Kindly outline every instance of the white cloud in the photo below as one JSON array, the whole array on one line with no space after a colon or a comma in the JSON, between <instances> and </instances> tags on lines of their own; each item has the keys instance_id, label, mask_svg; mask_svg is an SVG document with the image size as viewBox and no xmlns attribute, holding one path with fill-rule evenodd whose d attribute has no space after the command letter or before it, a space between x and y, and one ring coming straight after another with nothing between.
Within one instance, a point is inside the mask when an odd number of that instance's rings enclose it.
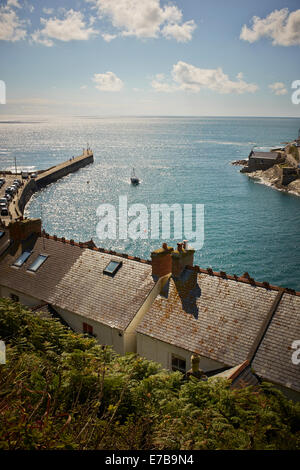
<instances>
[{"instance_id":1,"label":"white cloud","mask_svg":"<svg viewBox=\"0 0 300 470\"><path fill-rule=\"evenodd\" d=\"M174 38L175 39L179 42L186 42L191 40L192 38L192 34L196 27L195 21L191 20L192 21L188 21L181 25L174 23L169 23L164 26L162 30L162 34L168 39Z\"/></svg>"},{"instance_id":2,"label":"white cloud","mask_svg":"<svg viewBox=\"0 0 300 470\"><path fill-rule=\"evenodd\" d=\"M269 14L266 18L262 18L255 16L252 19L252 25L249 29L246 25L243 25L240 36L240 38L251 43L259 40L260 38L265 37L272 39L272 45L278 45L285 46L300 45L300 9L294 11L290 13L287 7L280 10L275 10Z\"/></svg>"},{"instance_id":3,"label":"white cloud","mask_svg":"<svg viewBox=\"0 0 300 470\"><path fill-rule=\"evenodd\" d=\"M19 0L7 0L7 7L9 7L22 8L19 2L17 1Z\"/></svg>"},{"instance_id":4,"label":"white cloud","mask_svg":"<svg viewBox=\"0 0 300 470\"><path fill-rule=\"evenodd\" d=\"M31 41L35 43L43 45L48 47L52 47L54 44L54 42L52 40L48 39L42 35L40 31L35 31L35 32L31 34Z\"/></svg>"},{"instance_id":5,"label":"white cloud","mask_svg":"<svg viewBox=\"0 0 300 470\"><path fill-rule=\"evenodd\" d=\"M48 46L53 46L53 39L67 42L73 40L87 40L92 36L99 33L91 27L87 27L82 12L71 10L64 13L64 19L52 18L46 19L41 17L41 22L44 26L43 29L35 31L31 36L33 42L39 43Z\"/></svg>"},{"instance_id":6,"label":"white cloud","mask_svg":"<svg viewBox=\"0 0 300 470\"><path fill-rule=\"evenodd\" d=\"M107 42L109 42L116 38L117 36L117 35L105 33L102 34L103 39Z\"/></svg>"},{"instance_id":7,"label":"white cloud","mask_svg":"<svg viewBox=\"0 0 300 470\"><path fill-rule=\"evenodd\" d=\"M276 82L274 83L269 85L269 87L274 94L277 95L284 95L288 93L288 92L284 84L285 83L280 82Z\"/></svg>"},{"instance_id":8,"label":"white cloud","mask_svg":"<svg viewBox=\"0 0 300 470\"><path fill-rule=\"evenodd\" d=\"M236 81L230 80L220 67L216 69L202 69L181 61L176 64L174 64L171 73L173 81L172 82L165 80L165 77L159 74L155 78L152 82L152 87L157 91L169 92L183 90L198 92L202 89L209 89L217 92L223 94L235 93L240 94L249 92L250 93L254 93L259 87L255 84L248 83L244 81L241 73L238 74Z\"/></svg>"},{"instance_id":9,"label":"white cloud","mask_svg":"<svg viewBox=\"0 0 300 470\"><path fill-rule=\"evenodd\" d=\"M44 14L51 15L54 11L54 9L52 8L48 8L44 7L42 11L43 11Z\"/></svg>"},{"instance_id":10,"label":"white cloud","mask_svg":"<svg viewBox=\"0 0 300 470\"><path fill-rule=\"evenodd\" d=\"M157 74L153 80L152 79L151 85L154 90L160 92L164 92L169 93L178 90L178 87L173 83L171 83L165 79L165 75L163 74Z\"/></svg>"},{"instance_id":11,"label":"white cloud","mask_svg":"<svg viewBox=\"0 0 300 470\"><path fill-rule=\"evenodd\" d=\"M19 19L19 18L15 11L10 8L11 7L7 6L0 6L0 40L11 41L13 42L21 40L25 38L27 34L25 27L26 21Z\"/></svg>"},{"instance_id":12,"label":"white cloud","mask_svg":"<svg viewBox=\"0 0 300 470\"><path fill-rule=\"evenodd\" d=\"M178 7L170 4L162 7L160 5L160 0L120 0L116 1L106 0L86 0L94 4L98 11L99 16L101 19L104 15L109 17L113 26L118 30L122 36L134 36L140 38L155 38L161 35L169 39L173 38L180 42L185 42L191 39L192 33L196 27L194 20L192 20L182 23L182 12Z\"/></svg>"},{"instance_id":13,"label":"white cloud","mask_svg":"<svg viewBox=\"0 0 300 470\"><path fill-rule=\"evenodd\" d=\"M107 72L103 74L94 74L93 78L92 79L96 84L96 88L102 91L110 91L114 92L119 91L123 88L123 83L121 79L116 76L113 72L107 71L109 72Z\"/></svg>"}]
</instances>

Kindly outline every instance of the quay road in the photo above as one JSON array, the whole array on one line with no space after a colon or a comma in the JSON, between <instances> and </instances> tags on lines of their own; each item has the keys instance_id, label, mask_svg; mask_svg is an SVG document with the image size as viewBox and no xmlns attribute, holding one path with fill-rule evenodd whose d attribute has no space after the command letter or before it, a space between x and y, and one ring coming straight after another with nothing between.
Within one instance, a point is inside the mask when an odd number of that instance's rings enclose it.
<instances>
[{"instance_id":1,"label":"quay road","mask_svg":"<svg viewBox=\"0 0 300 470\"><path fill-rule=\"evenodd\" d=\"M13 184L13 180L18 179L22 182L22 184L17 191L8 205L8 209L9 215L7 216L1 216L1 220L6 225L8 225L10 221L19 218L22 214L18 206L18 201L21 194L25 187L28 183L30 179L22 179L21 174L8 174L0 172L0 177L5 178L5 184L1 187L0 192L0 198L4 198L5 193L5 189Z\"/></svg>"}]
</instances>

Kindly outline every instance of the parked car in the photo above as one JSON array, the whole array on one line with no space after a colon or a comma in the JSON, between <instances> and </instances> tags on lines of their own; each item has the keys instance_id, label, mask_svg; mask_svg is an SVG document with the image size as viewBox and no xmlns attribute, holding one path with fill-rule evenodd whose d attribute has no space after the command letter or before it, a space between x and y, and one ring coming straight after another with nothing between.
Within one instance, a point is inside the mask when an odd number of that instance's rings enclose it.
<instances>
[{"instance_id":1,"label":"parked car","mask_svg":"<svg viewBox=\"0 0 300 470\"><path fill-rule=\"evenodd\" d=\"M28 179L29 175L28 171L22 171L22 179Z\"/></svg>"},{"instance_id":2,"label":"parked car","mask_svg":"<svg viewBox=\"0 0 300 470\"><path fill-rule=\"evenodd\" d=\"M0 198L0 205L2 203L7 204L7 200L4 196L3 198Z\"/></svg>"},{"instance_id":3,"label":"parked car","mask_svg":"<svg viewBox=\"0 0 300 470\"><path fill-rule=\"evenodd\" d=\"M8 216L9 215L8 210L7 208L3 209L5 208L1 209L1 214L0 212L1 216Z\"/></svg>"},{"instance_id":4,"label":"parked car","mask_svg":"<svg viewBox=\"0 0 300 470\"><path fill-rule=\"evenodd\" d=\"M10 194L14 194L15 192L15 188L14 188L10 186L6 188L5 191L6 193Z\"/></svg>"},{"instance_id":5,"label":"parked car","mask_svg":"<svg viewBox=\"0 0 300 470\"><path fill-rule=\"evenodd\" d=\"M5 192L7 193L5 194L10 194L12 196L16 193L16 189L12 187L7 187L9 188L6 188Z\"/></svg>"}]
</instances>

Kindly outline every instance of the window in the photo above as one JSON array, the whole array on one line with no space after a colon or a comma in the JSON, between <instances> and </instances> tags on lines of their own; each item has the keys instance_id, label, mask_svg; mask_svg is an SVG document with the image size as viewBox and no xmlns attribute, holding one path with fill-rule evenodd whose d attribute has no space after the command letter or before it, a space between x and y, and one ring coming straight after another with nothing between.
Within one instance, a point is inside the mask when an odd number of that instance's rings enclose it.
<instances>
[{"instance_id":1,"label":"window","mask_svg":"<svg viewBox=\"0 0 300 470\"><path fill-rule=\"evenodd\" d=\"M4 236L5 232L4 231L0 231L0 239Z\"/></svg>"},{"instance_id":2,"label":"window","mask_svg":"<svg viewBox=\"0 0 300 470\"><path fill-rule=\"evenodd\" d=\"M111 260L109 263L103 271L103 273L107 274L111 276L114 276L118 270L122 265L122 262Z\"/></svg>"},{"instance_id":3,"label":"window","mask_svg":"<svg viewBox=\"0 0 300 470\"><path fill-rule=\"evenodd\" d=\"M10 294L10 296L11 300L15 302L19 302L19 297L18 296L14 294Z\"/></svg>"},{"instance_id":4,"label":"window","mask_svg":"<svg viewBox=\"0 0 300 470\"><path fill-rule=\"evenodd\" d=\"M13 264L13 266L20 267L24 264L31 254L31 252L29 251L24 251L17 259Z\"/></svg>"},{"instance_id":5,"label":"window","mask_svg":"<svg viewBox=\"0 0 300 470\"><path fill-rule=\"evenodd\" d=\"M36 272L40 267L46 260L49 257L46 255L39 255L33 263L32 263L28 269L29 271Z\"/></svg>"},{"instance_id":6,"label":"window","mask_svg":"<svg viewBox=\"0 0 300 470\"><path fill-rule=\"evenodd\" d=\"M186 361L183 359L174 355L172 355L172 370L175 371L179 371L183 373L187 372L186 371Z\"/></svg>"},{"instance_id":7,"label":"window","mask_svg":"<svg viewBox=\"0 0 300 470\"><path fill-rule=\"evenodd\" d=\"M86 323L83 323L83 333L89 335L89 336L93 336L93 327L90 325Z\"/></svg>"}]
</instances>

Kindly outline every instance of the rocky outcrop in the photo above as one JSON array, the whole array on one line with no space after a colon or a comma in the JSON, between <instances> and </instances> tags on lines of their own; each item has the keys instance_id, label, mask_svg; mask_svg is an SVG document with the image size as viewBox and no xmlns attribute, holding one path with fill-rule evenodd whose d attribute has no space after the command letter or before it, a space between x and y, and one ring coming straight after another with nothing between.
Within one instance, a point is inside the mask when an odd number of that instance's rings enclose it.
<instances>
[{"instance_id":1,"label":"rocky outcrop","mask_svg":"<svg viewBox=\"0 0 300 470\"><path fill-rule=\"evenodd\" d=\"M237 166L241 165L244 166L248 165L248 160L242 159L243 160L238 160L231 162L231 164Z\"/></svg>"},{"instance_id":2,"label":"rocky outcrop","mask_svg":"<svg viewBox=\"0 0 300 470\"><path fill-rule=\"evenodd\" d=\"M271 186L278 190L295 194L300 196L300 178L295 174L293 169L281 167L279 165L275 165L275 166L265 171L260 170L255 172L249 173L248 176L253 179L259 180L264 184ZM290 173L286 170L291 170L291 174L287 174Z\"/></svg>"}]
</instances>

